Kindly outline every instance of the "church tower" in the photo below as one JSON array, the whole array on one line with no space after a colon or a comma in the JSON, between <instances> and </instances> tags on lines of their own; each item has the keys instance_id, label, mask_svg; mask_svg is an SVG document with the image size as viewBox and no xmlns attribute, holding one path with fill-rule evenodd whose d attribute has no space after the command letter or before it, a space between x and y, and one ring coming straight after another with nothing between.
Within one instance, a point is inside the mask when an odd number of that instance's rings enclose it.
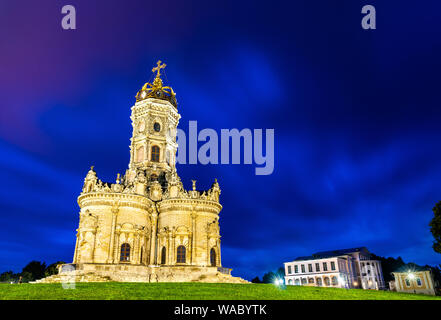
<instances>
[{"instance_id":1,"label":"church tower","mask_svg":"<svg viewBox=\"0 0 441 320\"><path fill-rule=\"evenodd\" d=\"M72 264L64 265L69 270L74 270L78 281L115 281L174 282L181 281L226 282L244 282L244 280L231 276L231 269L222 267L219 216L222 206L219 202L220 188L216 179L209 190L197 190L195 180L191 190L185 190L176 170L176 154L177 150L176 133L180 117L177 107L176 96L172 88L163 84L160 72L167 66L158 61L157 66L152 69L155 77L152 83L146 83L136 95L136 101L131 110L131 118L133 129L130 144L130 159L128 168L123 176L118 174L114 183L101 181L92 166L85 178L82 191L78 198L78 204L80 208L75 250Z\"/></svg>"},{"instance_id":2,"label":"church tower","mask_svg":"<svg viewBox=\"0 0 441 320\"><path fill-rule=\"evenodd\" d=\"M136 102L132 109L132 113L131 117L133 130L130 148L130 162L128 171L126 175L128 182L133 182L138 171L142 170L149 180L158 180L165 189L168 175L175 171L176 154L177 150L176 136L177 128L180 117L177 108L177 103L175 93L171 87L164 86L161 77L161 71L166 65L158 61L157 66L151 70L157 73L152 84L146 83L136 95Z\"/></svg>"}]
</instances>

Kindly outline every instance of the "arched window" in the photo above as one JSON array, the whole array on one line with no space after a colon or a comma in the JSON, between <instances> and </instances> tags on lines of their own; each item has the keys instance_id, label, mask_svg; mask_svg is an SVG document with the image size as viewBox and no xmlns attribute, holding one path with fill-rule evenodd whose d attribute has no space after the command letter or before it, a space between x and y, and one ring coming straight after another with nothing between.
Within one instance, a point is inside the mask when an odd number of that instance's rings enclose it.
<instances>
[{"instance_id":1,"label":"arched window","mask_svg":"<svg viewBox=\"0 0 441 320\"><path fill-rule=\"evenodd\" d=\"M152 146L151 151L151 161L155 162L159 162L160 154L160 150L158 146Z\"/></svg>"},{"instance_id":2,"label":"arched window","mask_svg":"<svg viewBox=\"0 0 441 320\"><path fill-rule=\"evenodd\" d=\"M324 280L326 286L330 286L330 279L327 277L325 277Z\"/></svg>"},{"instance_id":3,"label":"arched window","mask_svg":"<svg viewBox=\"0 0 441 320\"><path fill-rule=\"evenodd\" d=\"M314 284L314 278L308 278L308 283L310 284Z\"/></svg>"},{"instance_id":4,"label":"arched window","mask_svg":"<svg viewBox=\"0 0 441 320\"><path fill-rule=\"evenodd\" d=\"M410 287L410 280L406 278L405 281L407 287Z\"/></svg>"},{"instance_id":5,"label":"arched window","mask_svg":"<svg viewBox=\"0 0 441 320\"><path fill-rule=\"evenodd\" d=\"M318 278L317 277L316 282L318 286L322 286L322 279L320 278Z\"/></svg>"},{"instance_id":6,"label":"arched window","mask_svg":"<svg viewBox=\"0 0 441 320\"><path fill-rule=\"evenodd\" d=\"M186 250L185 246L181 246L183 245L179 246L178 245L177 252L177 263L185 263L186 261Z\"/></svg>"},{"instance_id":7,"label":"arched window","mask_svg":"<svg viewBox=\"0 0 441 320\"><path fill-rule=\"evenodd\" d=\"M130 261L130 245L127 243L125 243L121 245L121 249L120 260L121 261L127 262Z\"/></svg>"},{"instance_id":8,"label":"arched window","mask_svg":"<svg viewBox=\"0 0 441 320\"><path fill-rule=\"evenodd\" d=\"M301 281L302 285L306 285L307 283L307 279L306 278L302 278Z\"/></svg>"},{"instance_id":9,"label":"arched window","mask_svg":"<svg viewBox=\"0 0 441 320\"><path fill-rule=\"evenodd\" d=\"M416 280L418 286L422 286L422 283L421 278L418 277Z\"/></svg>"},{"instance_id":10,"label":"arched window","mask_svg":"<svg viewBox=\"0 0 441 320\"><path fill-rule=\"evenodd\" d=\"M332 279L332 285L336 286L337 284L338 286L338 281L337 277L333 276Z\"/></svg>"},{"instance_id":11,"label":"arched window","mask_svg":"<svg viewBox=\"0 0 441 320\"><path fill-rule=\"evenodd\" d=\"M211 266L216 266L216 252L214 248L211 248L210 253L210 260Z\"/></svg>"},{"instance_id":12,"label":"arched window","mask_svg":"<svg viewBox=\"0 0 441 320\"><path fill-rule=\"evenodd\" d=\"M299 279L295 279L295 285L300 285L300 280Z\"/></svg>"},{"instance_id":13,"label":"arched window","mask_svg":"<svg viewBox=\"0 0 441 320\"><path fill-rule=\"evenodd\" d=\"M164 247L166 246L162 247L161 254L161 264L164 265L166 264L166 247Z\"/></svg>"},{"instance_id":14,"label":"arched window","mask_svg":"<svg viewBox=\"0 0 441 320\"><path fill-rule=\"evenodd\" d=\"M288 281L288 285L293 285L293 283L292 279L289 279Z\"/></svg>"}]
</instances>

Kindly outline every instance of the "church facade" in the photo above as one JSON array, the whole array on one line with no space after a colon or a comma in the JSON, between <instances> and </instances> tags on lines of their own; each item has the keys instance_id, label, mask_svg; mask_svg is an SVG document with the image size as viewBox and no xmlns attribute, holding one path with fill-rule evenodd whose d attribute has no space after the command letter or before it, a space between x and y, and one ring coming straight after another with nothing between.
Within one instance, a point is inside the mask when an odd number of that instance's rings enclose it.
<instances>
[{"instance_id":1,"label":"church facade","mask_svg":"<svg viewBox=\"0 0 441 320\"><path fill-rule=\"evenodd\" d=\"M133 130L130 146L130 160L128 168L124 174L117 174L115 182L102 182L92 166L85 178L82 191L78 198L80 210L73 264L61 265L59 274L42 280L41 282L63 281L63 277L75 277L76 281L132 281L155 282L191 281L212 282L247 282L231 275L231 269L221 267L221 240L219 224L219 214L222 208L219 199L221 191L216 178L209 190L198 190L194 180L191 190L185 190L176 170L176 154L178 146L176 140L176 132L180 116L178 112L175 93L172 88L164 85L161 78L161 69L166 66L159 61L153 70L156 74L153 83L146 83L136 95L136 101L131 110L131 118Z\"/></svg>"}]
</instances>

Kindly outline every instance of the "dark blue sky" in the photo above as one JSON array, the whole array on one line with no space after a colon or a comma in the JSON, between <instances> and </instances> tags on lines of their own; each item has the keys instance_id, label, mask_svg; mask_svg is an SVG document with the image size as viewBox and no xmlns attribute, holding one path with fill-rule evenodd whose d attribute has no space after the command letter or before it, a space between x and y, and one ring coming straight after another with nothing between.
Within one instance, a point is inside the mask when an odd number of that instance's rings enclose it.
<instances>
[{"instance_id":1,"label":"dark blue sky","mask_svg":"<svg viewBox=\"0 0 441 320\"><path fill-rule=\"evenodd\" d=\"M167 63L167 79L177 93L182 129L186 129L190 120L198 120L198 128L275 128L275 170L271 176L255 176L253 165L179 165L178 171L186 187L190 188L192 179L197 179L199 188L209 188L216 176L221 186L222 265L233 268L233 274L250 279L299 256L330 249L365 246L377 255L398 257L421 264L439 264L441 259L431 248L432 239L428 226L434 204L441 199L441 130L440 125L441 25L439 1L249 1L184 1L180 2L118 1L10 1L0 1L0 168L2 176L0 187L0 271L11 269L18 271L31 259L50 261L72 261L79 209L76 200L89 167L93 163L101 180L111 181L128 167L131 126L129 117L135 94L151 76L150 70L158 59ZM67 31L61 29L61 6L72 3L77 9L77 30ZM377 30L366 31L361 28L361 7L371 3L377 8Z\"/></svg>"}]
</instances>

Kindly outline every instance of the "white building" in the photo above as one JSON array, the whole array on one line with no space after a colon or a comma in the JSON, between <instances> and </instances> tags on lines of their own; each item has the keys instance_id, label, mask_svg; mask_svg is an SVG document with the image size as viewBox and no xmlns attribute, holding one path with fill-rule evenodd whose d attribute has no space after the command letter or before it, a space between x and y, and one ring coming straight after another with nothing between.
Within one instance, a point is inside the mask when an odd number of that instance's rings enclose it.
<instances>
[{"instance_id":1,"label":"white building","mask_svg":"<svg viewBox=\"0 0 441 320\"><path fill-rule=\"evenodd\" d=\"M349 288L376 289L376 290L385 288L381 266L380 262L376 260L371 260L371 256L368 250L364 246L359 248L355 248L323 252L319 252L307 257L300 257L291 262L284 263L285 271L285 281L286 285L298 285L319 286Z\"/></svg>"}]
</instances>

